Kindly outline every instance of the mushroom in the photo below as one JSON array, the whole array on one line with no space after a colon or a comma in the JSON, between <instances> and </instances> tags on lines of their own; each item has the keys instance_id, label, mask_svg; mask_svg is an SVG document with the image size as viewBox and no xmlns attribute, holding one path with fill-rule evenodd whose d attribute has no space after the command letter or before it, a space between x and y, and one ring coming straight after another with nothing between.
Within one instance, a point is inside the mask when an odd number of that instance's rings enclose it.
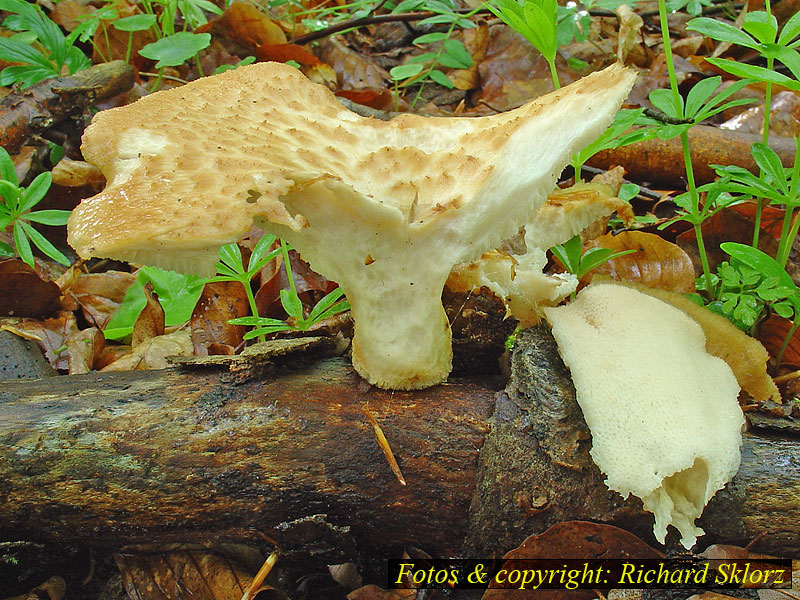
<instances>
[{"instance_id":1,"label":"mushroom","mask_svg":"<svg viewBox=\"0 0 800 600\"><path fill-rule=\"evenodd\" d=\"M454 264L471 261L517 231L543 203L572 154L604 132L632 85L635 74L616 64L507 113L478 118L435 118L404 114L387 122L361 117L343 108L328 89L310 82L294 67L260 62L147 96L132 104L99 113L83 136L84 159L100 168L109 183L103 192L80 203L69 220L69 241L81 257L107 257L202 274L213 273L218 247L241 239L253 223L291 243L318 272L340 283L351 305L355 326L352 352L354 368L371 383L386 388L415 389L443 382L451 369L450 327L441 304L442 288Z\"/></svg>"},{"instance_id":2,"label":"mushroom","mask_svg":"<svg viewBox=\"0 0 800 600\"><path fill-rule=\"evenodd\" d=\"M609 282L591 283L568 305L544 309L565 364L569 367L579 403L592 436L591 457L607 478L605 484L625 497L630 493L642 499L644 508L655 514L654 535L663 544L670 523L680 531L684 547L691 548L703 530L694 524L713 495L735 476L739 466L744 418L738 403L739 384L728 363L706 351L706 340L701 326L684 312L660 300L625 285Z\"/></svg>"}]
</instances>

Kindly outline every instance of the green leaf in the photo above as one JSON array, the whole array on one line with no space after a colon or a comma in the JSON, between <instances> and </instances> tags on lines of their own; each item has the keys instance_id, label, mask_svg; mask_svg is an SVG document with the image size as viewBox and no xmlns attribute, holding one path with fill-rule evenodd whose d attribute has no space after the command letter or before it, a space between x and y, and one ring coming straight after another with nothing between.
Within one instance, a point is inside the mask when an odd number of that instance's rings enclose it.
<instances>
[{"instance_id":1,"label":"green leaf","mask_svg":"<svg viewBox=\"0 0 800 600\"><path fill-rule=\"evenodd\" d=\"M4 147L0 146L0 177L4 180L14 185L15 187L18 186L18 179L13 161Z\"/></svg>"},{"instance_id":2,"label":"green leaf","mask_svg":"<svg viewBox=\"0 0 800 600\"><path fill-rule=\"evenodd\" d=\"M10 245L4 242L0 241L0 257L6 258L15 256L13 249Z\"/></svg>"},{"instance_id":3,"label":"green leaf","mask_svg":"<svg viewBox=\"0 0 800 600\"><path fill-rule=\"evenodd\" d=\"M15 185L5 180L0 180L0 196L2 196L5 202L5 206L9 214L15 217L20 214L19 206L21 199L22 190Z\"/></svg>"},{"instance_id":4,"label":"green leaf","mask_svg":"<svg viewBox=\"0 0 800 600\"><path fill-rule=\"evenodd\" d=\"M791 304L787 301L781 301L771 305L772 309L780 316L784 318L791 319L794 314L794 310Z\"/></svg>"},{"instance_id":5,"label":"green leaf","mask_svg":"<svg viewBox=\"0 0 800 600\"><path fill-rule=\"evenodd\" d=\"M668 116L674 118L679 119L683 119L683 102L682 97L678 96L678 100L681 105L677 107L675 105L675 97L670 89L658 89L652 91L648 97L653 106Z\"/></svg>"},{"instance_id":6,"label":"green leaf","mask_svg":"<svg viewBox=\"0 0 800 600\"><path fill-rule=\"evenodd\" d=\"M440 58L440 63L445 56L453 59L457 65L455 68L467 69L473 65L473 58L460 41L452 39L448 39L443 42L444 53ZM453 65L445 65L449 67Z\"/></svg>"},{"instance_id":7,"label":"green leaf","mask_svg":"<svg viewBox=\"0 0 800 600\"><path fill-rule=\"evenodd\" d=\"M453 83L446 74L439 70L434 69L429 72L430 78L435 82L449 89L453 89L455 87Z\"/></svg>"},{"instance_id":8,"label":"green leaf","mask_svg":"<svg viewBox=\"0 0 800 600\"><path fill-rule=\"evenodd\" d=\"M271 252L269 251L276 238L274 235L265 233L253 249L249 260L247 272L253 276L265 265L271 260L277 256L283 251L279 248L275 249Z\"/></svg>"},{"instance_id":9,"label":"green leaf","mask_svg":"<svg viewBox=\"0 0 800 600\"><path fill-rule=\"evenodd\" d=\"M50 226L61 226L66 225L71 211L59 210L44 210L27 213L22 217L26 220Z\"/></svg>"},{"instance_id":10,"label":"green leaf","mask_svg":"<svg viewBox=\"0 0 800 600\"><path fill-rule=\"evenodd\" d=\"M586 251L581 258L580 267L576 275L579 279L595 268L606 262L622 256L636 252L634 249L616 252L610 249L596 247Z\"/></svg>"},{"instance_id":11,"label":"green leaf","mask_svg":"<svg viewBox=\"0 0 800 600\"><path fill-rule=\"evenodd\" d=\"M621 184L619 192L617 195L619 199L628 202L639 194L640 188L638 185L628 182Z\"/></svg>"},{"instance_id":12,"label":"green leaf","mask_svg":"<svg viewBox=\"0 0 800 600\"><path fill-rule=\"evenodd\" d=\"M722 250L737 260L743 263L749 267L761 273L766 277L774 277L782 287L792 290L792 294L789 298L796 310L800 308L800 291L795 285L792 279L781 265L775 259L763 252L750 246L733 242L725 242L719 245Z\"/></svg>"},{"instance_id":13,"label":"green leaf","mask_svg":"<svg viewBox=\"0 0 800 600\"><path fill-rule=\"evenodd\" d=\"M299 320L302 319L303 314L302 307L302 303L297 295L288 289L280 289L280 300L284 309L289 316Z\"/></svg>"},{"instance_id":14,"label":"green leaf","mask_svg":"<svg viewBox=\"0 0 800 600\"><path fill-rule=\"evenodd\" d=\"M704 17L690 20L686 26L686 30L696 31L708 37L720 41L728 42L753 49L758 49L758 45L748 34L725 22L710 18Z\"/></svg>"},{"instance_id":15,"label":"green leaf","mask_svg":"<svg viewBox=\"0 0 800 600\"><path fill-rule=\"evenodd\" d=\"M580 266L581 251L582 247L580 235L576 235L565 243L559 245L553 246L550 250L567 269L570 273L577 274Z\"/></svg>"},{"instance_id":16,"label":"green leaf","mask_svg":"<svg viewBox=\"0 0 800 600\"><path fill-rule=\"evenodd\" d=\"M219 251L218 255L223 265L229 269L229 272L223 272L220 268L219 263L217 269L219 273L230 275L241 275L245 273L242 261L241 251L236 243L232 243L222 246Z\"/></svg>"},{"instance_id":17,"label":"green leaf","mask_svg":"<svg viewBox=\"0 0 800 600\"><path fill-rule=\"evenodd\" d=\"M40 52L31 46L13 39L5 38L0 38L0 58L10 62L21 62L36 66L49 71L58 76L58 71L55 69L53 64Z\"/></svg>"},{"instance_id":18,"label":"green leaf","mask_svg":"<svg viewBox=\"0 0 800 600\"><path fill-rule=\"evenodd\" d=\"M800 91L800 82L795 80L775 71L761 67L737 62L732 60L715 58L707 58L706 60L713 65L727 72L740 77L777 84L796 91Z\"/></svg>"},{"instance_id":19,"label":"green leaf","mask_svg":"<svg viewBox=\"0 0 800 600\"><path fill-rule=\"evenodd\" d=\"M448 34L441 32L435 32L422 35L414 39L412 43L416 45L420 45L425 44L442 41L448 38Z\"/></svg>"},{"instance_id":20,"label":"green leaf","mask_svg":"<svg viewBox=\"0 0 800 600\"><path fill-rule=\"evenodd\" d=\"M142 31L149 29L156 23L157 17L153 14L140 14L122 18L112 22L112 26L119 31L129 32Z\"/></svg>"},{"instance_id":21,"label":"green leaf","mask_svg":"<svg viewBox=\"0 0 800 600\"><path fill-rule=\"evenodd\" d=\"M771 44L775 42L778 34L777 22L773 15L772 20L767 20L766 15L763 11L754 11L746 15L744 23L742 25L742 29L748 33L762 44ZM761 13L762 19L758 13Z\"/></svg>"},{"instance_id":22,"label":"green leaf","mask_svg":"<svg viewBox=\"0 0 800 600\"><path fill-rule=\"evenodd\" d=\"M777 186L783 193L788 195L789 191L784 168L777 154L769 147L761 143L755 143L751 145L751 153L756 163L762 171L771 177L773 185Z\"/></svg>"},{"instance_id":23,"label":"green leaf","mask_svg":"<svg viewBox=\"0 0 800 600\"><path fill-rule=\"evenodd\" d=\"M144 287L147 281L146 276L140 272L133 284L127 289L123 300L118 309L107 323L103 333L106 339L119 339L131 334L134 326L139 316L146 305L147 301Z\"/></svg>"},{"instance_id":24,"label":"green leaf","mask_svg":"<svg viewBox=\"0 0 800 600\"><path fill-rule=\"evenodd\" d=\"M189 320L202 292L205 279L192 275L186 275L150 266L145 266L140 271L152 285L164 310L165 316L165 326L179 325Z\"/></svg>"},{"instance_id":25,"label":"green leaf","mask_svg":"<svg viewBox=\"0 0 800 600\"><path fill-rule=\"evenodd\" d=\"M64 254L56 248L40 233L29 224L24 221L17 221L18 224L24 229L25 233L39 250L40 250L48 257L65 266L69 266L71 264Z\"/></svg>"},{"instance_id":26,"label":"green leaf","mask_svg":"<svg viewBox=\"0 0 800 600\"><path fill-rule=\"evenodd\" d=\"M316 323L317 321L321 320L321 315L327 311L332 306L343 296L344 292L341 287L337 287L321 299L315 306L310 313L307 320L312 324Z\"/></svg>"},{"instance_id":27,"label":"green leaf","mask_svg":"<svg viewBox=\"0 0 800 600\"><path fill-rule=\"evenodd\" d=\"M788 48L779 47L775 49L774 54L775 58L781 62L790 69L795 78L800 79L800 55L797 50Z\"/></svg>"},{"instance_id":28,"label":"green leaf","mask_svg":"<svg viewBox=\"0 0 800 600\"><path fill-rule=\"evenodd\" d=\"M49 172L43 172L36 177L22 194L22 202L19 211L24 212L29 210L44 198L52 183L52 174Z\"/></svg>"},{"instance_id":29,"label":"green leaf","mask_svg":"<svg viewBox=\"0 0 800 600\"><path fill-rule=\"evenodd\" d=\"M50 67L46 68L29 65L17 65L6 67L0 74L0 86L6 86L21 83L21 89L27 88L43 80L58 76L58 73Z\"/></svg>"},{"instance_id":30,"label":"green leaf","mask_svg":"<svg viewBox=\"0 0 800 600\"><path fill-rule=\"evenodd\" d=\"M155 66L157 70L167 66L179 66L202 50L209 46L211 39L211 35L207 33L196 34L189 32L178 32L146 45L139 52L143 57L158 61Z\"/></svg>"},{"instance_id":31,"label":"green leaf","mask_svg":"<svg viewBox=\"0 0 800 600\"><path fill-rule=\"evenodd\" d=\"M408 79L417 75L423 71L424 67L422 64L404 64L392 68L389 73L394 81L398 81Z\"/></svg>"},{"instance_id":32,"label":"green leaf","mask_svg":"<svg viewBox=\"0 0 800 600\"><path fill-rule=\"evenodd\" d=\"M434 52L427 52L414 56L407 60L406 64L423 64L437 58L437 54Z\"/></svg>"},{"instance_id":33,"label":"green leaf","mask_svg":"<svg viewBox=\"0 0 800 600\"><path fill-rule=\"evenodd\" d=\"M800 36L800 12L796 12L784 25L778 38L778 43L782 45L789 45L796 37Z\"/></svg>"},{"instance_id":34,"label":"green leaf","mask_svg":"<svg viewBox=\"0 0 800 600\"><path fill-rule=\"evenodd\" d=\"M713 93L719 87L721 80L720 75L702 80L693 86L686 97L685 106L685 118L689 119L693 119Z\"/></svg>"},{"instance_id":35,"label":"green leaf","mask_svg":"<svg viewBox=\"0 0 800 600\"><path fill-rule=\"evenodd\" d=\"M34 260L29 241L25 234L21 221L15 221L13 229L13 237L15 245L21 259L30 266L34 267Z\"/></svg>"}]
</instances>

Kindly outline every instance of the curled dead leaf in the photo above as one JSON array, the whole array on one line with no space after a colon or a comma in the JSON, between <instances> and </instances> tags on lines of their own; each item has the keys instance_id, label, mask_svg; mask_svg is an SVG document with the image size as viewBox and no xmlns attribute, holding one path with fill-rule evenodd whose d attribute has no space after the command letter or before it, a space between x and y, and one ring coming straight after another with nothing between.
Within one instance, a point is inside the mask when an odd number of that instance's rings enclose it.
<instances>
[{"instance_id":1,"label":"curled dead leaf","mask_svg":"<svg viewBox=\"0 0 800 600\"><path fill-rule=\"evenodd\" d=\"M59 310L61 292L56 282L44 280L38 272L19 259L8 259L0 261L0 316L32 317L37 318L51 315Z\"/></svg>"},{"instance_id":2,"label":"curled dead leaf","mask_svg":"<svg viewBox=\"0 0 800 600\"><path fill-rule=\"evenodd\" d=\"M616 235L607 234L585 243L585 249L597 247L610 249L615 251L636 250L636 252L613 259L601 265L587 275L589 281L594 274L605 274L616 280L637 282L650 287L681 293L691 293L695 291L695 272L690 258L681 248L657 235L638 231L624 231Z\"/></svg>"},{"instance_id":3,"label":"curled dead leaf","mask_svg":"<svg viewBox=\"0 0 800 600\"><path fill-rule=\"evenodd\" d=\"M104 371L150 370L167 368L170 364L167 358L173 356L191 356L193 349L190 333L186 330L180 330L175 332L152 338L141 344L135 349L102 369Z\"/></svg>"}]
</instances>

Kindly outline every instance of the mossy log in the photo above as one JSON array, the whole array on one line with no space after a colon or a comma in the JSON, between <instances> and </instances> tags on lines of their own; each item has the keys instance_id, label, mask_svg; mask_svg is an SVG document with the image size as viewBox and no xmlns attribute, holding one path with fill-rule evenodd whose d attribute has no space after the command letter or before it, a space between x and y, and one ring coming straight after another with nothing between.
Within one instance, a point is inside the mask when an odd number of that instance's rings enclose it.
<instances>
[{"instance_id":1,"label":"mossy log","mask_svg":"<svg viewBox=\"0 0 800 600\"><path fill-rule=\"evenodd\" d=\"M512 380L504 393L463 380L415 392L391 392L369 387L355 375L346 358L330 358L265 374L215 367L85 375L2 383L0 402L0 539L55 540L111 549L127 544L184 541L275 542L285 550L301 547L329 564L356 556L399 556L400 547L410 544L440 556L466 551L474 556L504 553L529 535L562 520L586 519L623 525L651 542L652 519L633 498L625 501L605 488L600 474L588 460L589 439L569 393L569 380L546 331L522 335L515 354ZM800 556L800 445L793 441L747 435L740 474L728 491L719 494L705 516L706 542L721 541L743 545L764 531L758 550ZM408 485L401 485L388 466L364 410L365 404L385 433Z\"/></svg>"}]
</instances>

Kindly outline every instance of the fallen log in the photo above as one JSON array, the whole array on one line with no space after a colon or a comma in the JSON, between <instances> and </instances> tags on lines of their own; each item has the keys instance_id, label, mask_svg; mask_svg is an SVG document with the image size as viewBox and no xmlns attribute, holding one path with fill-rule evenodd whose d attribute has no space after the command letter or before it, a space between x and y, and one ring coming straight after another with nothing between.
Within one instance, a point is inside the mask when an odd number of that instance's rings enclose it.
<instances>
[{"instance_id":1,"label":"fallen log","mask_svg":"<svg viewBox=\"0 0 800 600\"><path fill-rule=\"evenodd\" d=\"M656 138L610 150L600 151L586 163L594 168L607 169L619 165L624 166L629 180L681 187L685 185L686 176L680 139L676 137L668 140ZM695 179L698 184L714 181L718 175L709 165L737 165L757 173L758 168L750 152L751 144L762 141L762 136L708 126L694 126L689 131L689 141ZM774 136L770 138L770 147L777 152L784 165L790 167L794 161L795 145L793 139Z\"/></svg>"},{"instance_id":2,"label":"fallen log","mask_svg":"<svg viewBox=\"0 0 800 600\"><path fill-rule=\"evenodd\" d=\"M83 116L91 104L98 100L107 99L131 89L134 82L133 68L123 61L113 61L94 66L72 75L46 79L24 90L10 94L0 101L0 143L9 153L14 154L34 135L41 135L65 120Z\"/></svg>"},{"instance_id":3,"label":"fallen log","mask_svg":"<svg viewBox=\"0 0 800 600\"><path fill-rule=\"evenodd\" d=\"M509 388L499 394L473 382L455 381L423 391L391 392L366 386L341 357L267 375L246 371L169 369L164 371L94 374L3 384L0 406L0 539L53 540L110 549L126 544L183 541L275 542L285 551L307 551L330 564L355 556L399 556L400 547L411 544L439 556L463 552L462 541L468 536L467 552L474 556L504 553L529 535L562 520L587 519L624 526L652 544L652 519L633 498L625 501L605 488L601 475L588 458L589 441L567 375L547 331L535 329L520 335ZM739 478L707 508L705 542L721 541L743 545L764 531L758 550L800 556L800 476L786 465L800 465L800 446L794 441L747 435ZM400 485L387 464L362 407L366 404L388 439L408 485Z\"/></svg>"}]
</instances>

